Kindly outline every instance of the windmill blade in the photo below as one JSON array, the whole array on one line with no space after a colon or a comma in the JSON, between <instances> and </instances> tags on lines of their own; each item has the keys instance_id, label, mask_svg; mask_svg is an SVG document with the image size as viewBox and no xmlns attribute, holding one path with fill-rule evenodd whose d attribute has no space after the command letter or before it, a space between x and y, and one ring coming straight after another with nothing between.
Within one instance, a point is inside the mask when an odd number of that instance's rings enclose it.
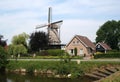
<instances>
[{"instance_id":1,"label":"windmill blade","mask_svg":"<svg viewBox=\"0 0 120 82\"><path fill-rule=\"evenodd\" d=\"M55 22L51 23L51 25L57 25L59 27L62 25L63 21L64 20L62 20Z\"/></svg>"},{"instance_id":2,"label":"windmill blade","mask_svg":"<svg viewBox=\"0 0 120 82\"><path fill-rule=\"evenodd\" d=\"M42 25L38 25L37 24L36 29L42 28L48 26L48 24L40 24Z\"/></svg>"},{"instance_id":3,"label":"windmill blade","mask_svg":"<svg viewBox=\"0 0 120 82\"><path fill-rule=\"evenodd\" d=\"M58 39L60 42L60 37L56 31L54 30L52 30Z\"/></svg>"},{"instance_id":4,"label":"windmill blade","mask_svg":"<svg viewBox=\"0 0 120 82\"><path fill-rule=\"evenodd\" d=\"M52 21L52 7L49 7L48 14L48 23L49 25Z\"/></svg>"},{"instance_id":5,"label":"windmill blade","mask_svg":"<svg viewBox=\"0 0 120 82\"><path fill-rule=\"evenodd\" d=\"M59 21L51 23L52 24L62 23L64 21L62 20Z\"/></svg>"}]
</instances>

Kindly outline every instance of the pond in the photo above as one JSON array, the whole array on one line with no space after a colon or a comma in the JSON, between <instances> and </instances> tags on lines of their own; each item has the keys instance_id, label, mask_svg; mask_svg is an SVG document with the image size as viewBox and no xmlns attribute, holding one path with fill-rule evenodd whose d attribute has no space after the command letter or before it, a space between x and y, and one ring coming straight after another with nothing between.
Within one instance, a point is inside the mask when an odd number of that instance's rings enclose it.
<instances>
[{"instance_id":1,"label":"pond","mask_svg":"<svg viewBox=\"0 0 120 82\"><path fill-rule=\"evenodd\" d=\"M89 78L84 77L84 78L71 79L69 78L50 78L46 76L40 75L34 76L36 75L30 74L24 74L26 75L20 74L12 73L9 73L5 74L0 74L0 82L92 82L93 80Z\"/></svg>"}]
</instances>

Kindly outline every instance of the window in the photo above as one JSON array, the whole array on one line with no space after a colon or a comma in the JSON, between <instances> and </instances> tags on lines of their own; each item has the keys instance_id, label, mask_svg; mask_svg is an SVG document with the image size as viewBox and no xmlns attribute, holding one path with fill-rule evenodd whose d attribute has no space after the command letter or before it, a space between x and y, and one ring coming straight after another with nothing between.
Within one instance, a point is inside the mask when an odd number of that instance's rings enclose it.
<instances>
[{"instance_id":1,"label":"window","mask_svg":"<svg viewBox=\"0 0 120 82\"><path fill-rule=\"evenodd\" d=\"M73 44L75 44L75 41L73 41Z\"/></svg>"},{"instance_id":2,"label":"window","mask_svg":"<svg viewBox=\"0 0 120 82\"><path fill-rule=\"evenodd\" d=\"M79 41L77 41L77 44L79 44Z\"/></svg>"},{"instance_id":3,"label":"window","mask_svg":"<svg viewBox=\"0 0 120 82\"><path fill-rule=\"evenodd\" d=\"M80 49L80 55L83 55L83 49Z\"/></svg>"},{"instance_id":4,"label":"window","mask_svg":"<svg viewBox=\"0 0 120 82\"><path fill-rule=\"evenodd\" d=\"M72 50L71 48L71 54L75 53L74 52L73 48Z\"/></svg>"},{"instance_id":5,"label":"window","mask_svg":"<svg viewBox=\"0 0 120 82\"><path fill-rule=\"evenodd\" d=\"M97 48L100 48L100 45L98 45Z\"/></svg>"}]
</instances>

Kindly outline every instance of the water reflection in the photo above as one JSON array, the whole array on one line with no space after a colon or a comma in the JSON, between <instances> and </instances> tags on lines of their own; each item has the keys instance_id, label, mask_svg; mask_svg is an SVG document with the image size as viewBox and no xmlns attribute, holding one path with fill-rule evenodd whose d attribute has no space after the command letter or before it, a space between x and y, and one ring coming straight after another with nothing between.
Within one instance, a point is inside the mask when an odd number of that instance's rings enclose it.
<instances>
[{"instance_id":1,"label":"water reflection","mask_svg":"<svg viewBox=\"0 0 120 82\"><path fill-rule=\"evenodd\" d=\"M8 73L3 75L1 73L0 76L0 82L92 82L91 79L87 78L86 80L86 78L72 79L68 79L62 78L64 79L53 78L49 78L45 76L39 75L35 76L32 74L23 75L19 74L12 73Z\"/></svg>"}]
</instances>

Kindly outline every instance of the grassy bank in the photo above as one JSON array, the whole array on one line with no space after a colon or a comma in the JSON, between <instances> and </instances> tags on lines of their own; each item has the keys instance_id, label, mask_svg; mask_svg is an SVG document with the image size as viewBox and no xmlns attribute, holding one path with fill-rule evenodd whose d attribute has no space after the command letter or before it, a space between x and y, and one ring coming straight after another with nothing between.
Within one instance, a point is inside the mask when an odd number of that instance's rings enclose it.
<instances>
[{"instance_id":1,"label":"grassy bank","mask_svg":"<svg viewBox=\"0 0 120 82\"><path fill-rule=\"evenodd\" d=\"M106 61L108 62L103 61L105 62L101 61L102 62L96 61L83 61L79 63L81 64L77 64L77 62L73 61L75 62L71 61L70 62L68 61L10 61L8 65L7 64L7 69L10 70L14 70L23 68L26 69L27 72L34 72L35 69L39 71L46 72L49 70L50 70L56 74L57 76L57 74L64 75L72 74L72 77L77 77L83 75L84 75L84 73L92 72L93 71L98 68L109 66L115 66L113 67L118 66L120 66L120 62L114 62Z\"/></svg>"},{"instance_id":2,"label":"grassy bank","mask_svg":"<svg viewBox=\"0 0 120 82\"><path fill-rule=\"evenodd\" d=\"M120 82L120 71L116 73L115 73L112 75L104 79L102 79L98 82Z\"/></svg>"}]
</instances>

